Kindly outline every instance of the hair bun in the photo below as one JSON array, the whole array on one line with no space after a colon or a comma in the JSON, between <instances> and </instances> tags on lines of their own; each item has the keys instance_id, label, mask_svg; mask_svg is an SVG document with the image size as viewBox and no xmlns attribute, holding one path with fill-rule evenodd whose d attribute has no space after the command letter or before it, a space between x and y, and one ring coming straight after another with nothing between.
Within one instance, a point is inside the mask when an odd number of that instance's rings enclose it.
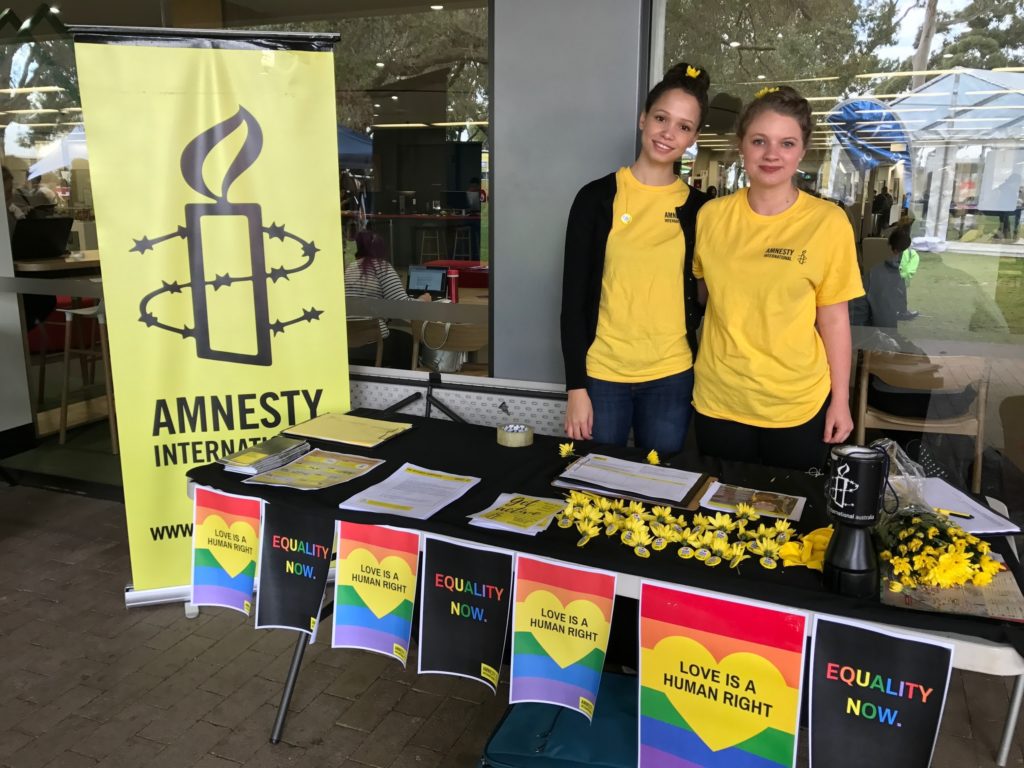
<instances>
[{"instance_id":1,"label":"hair bun","mask_svg":"<svg viewBox=\"0 0 1024 768\"><path fill-rule=\"evenodd\" d=\"M665 73L664 80L675 83L684 82L705 93L710 89L710 76L704 68L698 65L694 65L687 62L679 62L674 65Z\"/></svg>"}]
</instances>

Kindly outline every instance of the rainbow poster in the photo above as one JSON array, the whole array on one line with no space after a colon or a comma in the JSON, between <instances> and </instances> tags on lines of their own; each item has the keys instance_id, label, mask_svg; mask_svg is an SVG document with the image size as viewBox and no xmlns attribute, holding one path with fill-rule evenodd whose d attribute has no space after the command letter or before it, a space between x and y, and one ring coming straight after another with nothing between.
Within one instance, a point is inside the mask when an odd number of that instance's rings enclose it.
<instances>
[{"instance_id":1,"label":"rainbow poster","mask_svg":"<svg viewBox=\"0 0 1024 768\"><path fill-rule=\"evenodd\" d=\"M592 720L609 636L616 583L614 574L518 555L516 562L510 702L538 702L554 704L576 710Z\"/></svg>"},{"instance_id":2,"label":"rainbow poster","mask_svg":"<svg viewBox=\"0 0 1024 768\"><path fill-rule=\"evenodd\" d=\"M419 533L378 526L358 524L339 521L336 589L332 647L360 648L395 657L405 665L410 642L419 550Z\"/></svg>"},{"instance_id":3,"label":"rainbow poster","mask_svg":"<svg viewBox=\"0 0 1024 768\"><path fill-rule=\"evenodd\" d=\"M226 607L249 614L252 602L263 500L257 498L237 496L198 486L194 493L194 507L192 575L192 593L191 602L195 604Z\"/></svg>"},{"instance_id":4,"label":"rainbow poster","mask_svg":"<svg viewBox=\"0 0 1024 768\"><path fill-rule=\"evenodd\" d=\"M772 768L795 765L806 617L802 614L715 596L707 593L644 583L641 588L640 615L640 669L639 736L640 768Z\"/></svg>"}]
</instances>

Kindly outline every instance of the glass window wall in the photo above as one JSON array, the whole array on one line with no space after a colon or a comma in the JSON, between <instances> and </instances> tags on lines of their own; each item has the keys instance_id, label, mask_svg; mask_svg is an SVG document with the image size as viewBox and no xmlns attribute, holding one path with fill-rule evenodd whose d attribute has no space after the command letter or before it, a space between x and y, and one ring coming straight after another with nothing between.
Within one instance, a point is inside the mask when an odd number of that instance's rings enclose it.
<instances>
[{"instance_id":1,"label":"glass window wall","mask_svg":"<svg viewBox=\"0 0 1024 768\"><path fill-rule=\"evenodd\" d=\"M664 61L651 63L656 72L681 59L706 66L712 77L712 110L693 159L682 171L694 186L729 194L748 184L733 134L738 110L762 88L786 84L797 88L812 104L815 122L812 138L795 180L802 189L843 206L854 229L867 298L851 304L854 345L852 412L868 440L885 434L899 440L925 467L1000 499L1018 514L1024 473L1024 282L1024 232L1020 220L1024 195L1024 30L1021 5L940 0L926 4L843 0L787 4L718 4L713 8L693 0L669 0L652 27L664 37ZM892 253L887 237L899 228L907 232L919 261L915 271L907 268L908 257Z\"/></svg>"}]
</instances>

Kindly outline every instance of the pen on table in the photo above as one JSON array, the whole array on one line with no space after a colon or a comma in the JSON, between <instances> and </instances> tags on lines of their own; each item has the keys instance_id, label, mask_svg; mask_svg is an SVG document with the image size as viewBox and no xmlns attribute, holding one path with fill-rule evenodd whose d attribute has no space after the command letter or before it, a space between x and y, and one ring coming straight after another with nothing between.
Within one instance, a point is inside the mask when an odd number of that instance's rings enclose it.
<instances>
[{"instance_id":1,"label":"pen on table","mask_svg":"<svg viewBox=\"0 0 1024 768\"><path fill-rule=\"evenodd\" d=\"M935 511L943 515L965 519L973 519L973 515L967 513L944 509L938 507L934 507Z\"/></svg>"}]
</instances>

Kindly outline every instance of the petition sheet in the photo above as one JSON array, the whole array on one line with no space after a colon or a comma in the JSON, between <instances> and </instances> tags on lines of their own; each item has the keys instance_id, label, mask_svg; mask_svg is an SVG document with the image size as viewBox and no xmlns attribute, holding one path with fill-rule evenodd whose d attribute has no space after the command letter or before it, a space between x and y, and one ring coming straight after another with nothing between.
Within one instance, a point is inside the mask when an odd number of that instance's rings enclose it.
<instances>
[{"instance_id":1,"label":"petition sheet","mask_svg":"<svg viewBox=\"0 0 1024 768\"><path fill-rule=\"evenodd\" d=\"M423 520L428 518L459 498L480 481L480 478L451 474L422 467L406 462L393 474L383 481L353 496L340 504L340 508L357 511L380 512Z\"/></svg>"},{"instance_id":2,"label":"petition sheet","mask_svg":"<svg viewBox=\"0 0 1024 768\"><path fill-rule=\"evenodd\" d=\"M680 503L700 480L701 474L672 468L624 460L598 454L589 454L570 465L554 485L572 487L572 483L576 482L581 484L634 494L650 499L669 500Z\"/></svg>"}]
</instances>

